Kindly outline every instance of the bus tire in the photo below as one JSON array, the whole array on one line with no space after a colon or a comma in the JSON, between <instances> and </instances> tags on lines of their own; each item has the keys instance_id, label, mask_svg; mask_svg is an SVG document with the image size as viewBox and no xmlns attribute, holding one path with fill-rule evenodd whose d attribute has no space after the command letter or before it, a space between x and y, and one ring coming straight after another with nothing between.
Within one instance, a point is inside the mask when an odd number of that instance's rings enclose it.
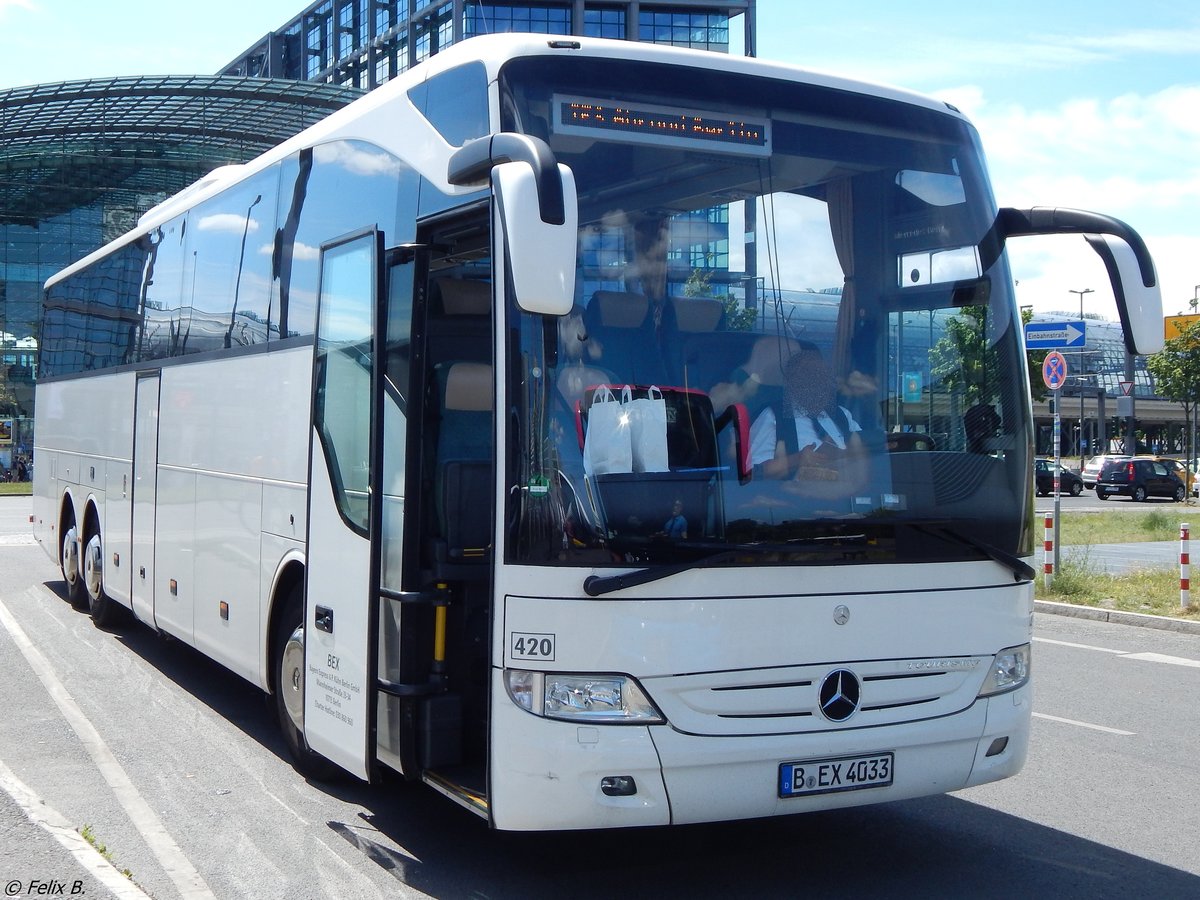
<instances>
[{"instance_id":1,"label":"bus tire","mask_svg":"<svg viewBox=\"0 0 1200 900\"><path fill-rule=\"evenodd\" d=\"M341 771L333 763L310 748L304 736L304 651L303 588L298 585L292 588L272 638L272 665L276 714L295 769L306 777L318 780L332 780Z\"/></svg>"},{"instance_id":2,"label":"bus tire","mask_svg":"<svg viewBox=\"0 0 1200 900\"><path fill-rule=\"evenodd\" d=\"M98 527L87 540L83 554L82 567L82 579L86 593L88 606L93 622L97 627L106 628L119 624L124 608L105 593L103 582L103 547L100 532Z\"/></svg>"},{"instance_id":3,"label":"bus tire","mask_svg":"<svg viewBox=\"0 0 1200 900\"><path fill-rule=\"evenodd\" d=\"M66 587L66 597L71 604L78 609L85 609L87 597L80 565L79 541L77 528L72 516L62 533L62 544L60 550L60 567Z\"/></svg>"}]
</instances>

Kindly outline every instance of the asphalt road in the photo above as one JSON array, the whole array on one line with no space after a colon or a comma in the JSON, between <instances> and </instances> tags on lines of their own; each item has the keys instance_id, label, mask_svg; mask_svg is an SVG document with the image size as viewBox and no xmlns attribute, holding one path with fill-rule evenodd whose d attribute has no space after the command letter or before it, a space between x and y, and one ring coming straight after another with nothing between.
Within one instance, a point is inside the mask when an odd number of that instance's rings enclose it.
<instances>
[{"instance_id":1,"label":"asphalt road","mask_svg":"<svg viewBox=\"0 0 1200 900\"><path fill-rule=\"evenodd\" d=\"M1200 779L1195 776L1195 742L1200 727L1200 637L1039 614L1035 618L1035 715L1029 763L1017 778L953 795L790 819L651 830L534 835L489 833L483 822L419 785L309 784L293 771L261 694L186 647L137 627L113 634L99 630L61 599L59 573L44 553L18 537L0 543L0 877L8 896L32 896L31 881L62 883L66 897L78 881L86 896L337 898L412 896L503 898L556 897L960 897L964 896L1161 897L1199 896ZM133 872L124 894L107 871L40 822L49 818L71 830L88 824L118 866ZM0 498L0 533L11 515L17 501Z\"/></svg>"}]
</instances>

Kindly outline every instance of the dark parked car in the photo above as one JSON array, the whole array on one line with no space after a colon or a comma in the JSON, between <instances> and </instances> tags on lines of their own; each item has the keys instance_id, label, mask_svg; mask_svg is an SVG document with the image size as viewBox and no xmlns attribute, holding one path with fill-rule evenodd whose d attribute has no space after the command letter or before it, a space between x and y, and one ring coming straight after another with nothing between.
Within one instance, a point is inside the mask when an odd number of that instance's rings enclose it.
<instances>
[{"instance_id":1,"label":"dark parked car","mask_svg":"<svg viewBox=\"0 0 1200 900\"><path fill-rule=\"evenodd\" d=\"M1113 496L1127 496L1136 501L1143 501L1152 496L1167 497L1181 503L1186 497L1186 489L1183 482L1164 461L1142 458L1107 461L1100 471L1095 488L1098 498L1105 500Z\"/></svg>"},{"instance_id":2,"label":"dark parked car","mask_svg":"<svg viewBox=\"0 0 1200 900\"><path fill-rule=\"evenodd\" d=\"M1055 467L1053 460L1045 459L1036 459L1035 464L1035 485L1036 493L1040 496L1046 496L1053 493L1053 483ZM1065 468L1059 464L1058 469L1060 483L1059 488L1061 494L1080 495L1084 487L1082 479L1075 473Z\"/></svg>"}]
</instances>

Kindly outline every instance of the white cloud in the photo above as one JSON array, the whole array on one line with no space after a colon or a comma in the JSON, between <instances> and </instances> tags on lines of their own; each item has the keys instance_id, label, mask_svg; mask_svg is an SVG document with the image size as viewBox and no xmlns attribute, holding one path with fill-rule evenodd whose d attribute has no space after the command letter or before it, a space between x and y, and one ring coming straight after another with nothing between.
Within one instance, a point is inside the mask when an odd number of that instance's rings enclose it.
<instances>
[{"instance_id":1,"label":"white cloud","mask_svg":"<svg viewBox=\"0 0 1200 900\"><path fill-rule=\"evenodd\" d=\"M362 147L349 145L343 142L318 145L313 153L317 161L333 165L340 165L352 174L366 176L372 176L392 174L399 171L400 165L397 160L386 153L373 151Z\"/></svg>"},{"instance_id":2,"label":"white cloud","mask_svg":"<svg viewBox=\"0 0 1200 900\"><path fill-rule=\"evenodd\" d=\"M1193 54L1200 39L1200 28L1186 29L1143 29L1096 36L1079 35L1056 38L1055 42L1062 46L1071 46L1103 54L1110 58L1118 58L1130 53L1174 54Z\"/></svg>"},{"instance_id":3,"label":"white cloud","mask_svg":"<svg viewBox=\"0 0 1200 900\"><path fill-rule=\"evenodd\" d=\"M953 32L945 29L907 30L890 21L884 28L855 30L860 53L846 57L844 35L831 35L823 41L817 28L804 39L804 66L850 75L869 81L905 85L925 85L962 78L966 74L1003 79L1006 73L1052 72L1133 62L1130 57L1150 54L1156 56L1193 53L1200 42L1200 29L1183 29L1176 31L1126 31L1100 35L1016 34L999 38L987 36L987 31L965 28ZM793 50L764 37L766 56L791 57Z\"/></svg>"},{"instance_id":4,"label":"white cloud","mask_svg":"<svg viewBox=\"0 0 1200 900\"><path fill-rule=\"evenodd\" d=\"M1200 85L1177 85L1148 95L1130 93L1106 99L1078 98L1039 110L1012 103L992 105L979 87L968 85L937 92L969 116L980 131L1000 206L1057 206L1095 210L1124 220L1140 232L1154 254L1167 313L1191 298L1200 277L1200 234L1195 211L1200 204L1200 158L1195 149L1200 143ZM1043 310L1071 308L1069 290L1092 286L1097 292L1088 305L1115 316L1106 275L1091 250L1076 238L1013 241L1010 254L1021 300Z\"/></svg>"},{"instance_id":5,"label":"white cloud","mask_svg":"<svg viewBox=\"0 0 1200 900\"><path fill-rule=\"evenodd\" d=\"M197 226L198 230L224 233L241 234L244 230L249 233L254 233L259 229L259 223L255 220L248 220L245 215L233 213L218 213L200 217Z\"/></svg>"}]
</instances>

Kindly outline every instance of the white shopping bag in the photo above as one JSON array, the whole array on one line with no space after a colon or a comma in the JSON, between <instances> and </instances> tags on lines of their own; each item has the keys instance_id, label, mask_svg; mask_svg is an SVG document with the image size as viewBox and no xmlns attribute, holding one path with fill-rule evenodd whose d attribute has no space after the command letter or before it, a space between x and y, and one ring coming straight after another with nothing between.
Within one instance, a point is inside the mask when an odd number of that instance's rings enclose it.
<instances>
[{"instance_id":1,"label":"white shopping bag","mask_svg":"<svg viewBox=\"0 0 1200 900\"><path fill-rule=\"evenodd\" d=\"M669 472L667 433L666 404L660 389L653 385L648 388L646 398L631 399L631 389L627 386L622 393L623 407L628 412L633 472Z\"/></svg>"},{"instance_id":2,"label":"white shopping bag","mask_svg":"<svg viewBox=\"0 0 1200 900\"><path fill-rule=\"evenodd\" d=\"M584 470L586 475L597 475L633 472L629 417L623 405L607 386L595 389L589 410L584 445Z\"/></svg>"}]
</instances>

